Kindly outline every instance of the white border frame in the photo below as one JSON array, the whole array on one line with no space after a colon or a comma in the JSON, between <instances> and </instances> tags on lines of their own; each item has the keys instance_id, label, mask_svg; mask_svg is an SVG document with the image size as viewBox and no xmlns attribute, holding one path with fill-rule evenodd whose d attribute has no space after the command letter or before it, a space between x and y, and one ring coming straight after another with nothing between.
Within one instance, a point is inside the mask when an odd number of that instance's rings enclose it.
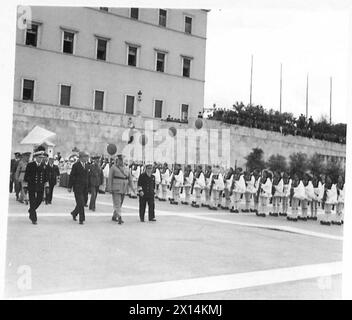
<instances>
[{"instance_id":1,"label":"white border frame","mask_svg":"<svg viewBox=\"0 0 352 320\"><path fill-rule=\"evenodd\" d=\"M137 102L138 97L134 94L133 94L128 93L124 94L124 115L135 116L136 114L136 109L138 101ZM131 96L134 97L133 112L133 114L128 113L126 112L127 110L127 96Z\"/></svg>"},{"instance_id":2,"label":"white border frame","mask_svg":"<svg viewBox=\"0 0 352 320\"><path fill-rule=\"evenodd\" d=\"M106 101L107 91L104 89L95 88L94 90L93 88L93 98L92 109L93 111L102 112L107 111L106 108ZM96 91L100 91L104 93L103 103L103 107L102 110L99 110L95 109L95 97Z\"/></svg>"},{"instance_id":3,"label":"white border frame","mask_svg":"<svg viewBox=\"0 0 352 320\"><path fill-rule=\"evenodd\" d=\"M21 80L21 90L20 95L21 101L28 102L36 102L37 83L37 80L34 78L30 77L22 77ZM33 100L24 100L23 98L24 80L27 80L34 81L33 92Z\"/></svg>"},{"instance_id":4,"label":"white border frame","mask_svg":"<svg viewBox=\"0 0 352 320\"><path fill-rule=\"evenodd\" d=\"M60 83L58 84L59 88L58 102L58 106L63 107L70 107L72 106L71 101L72 103L72 84L68 83ZM71 88L70 93L70 99L69 103L70 102L68 106L66 105L61 105L61 86L69 86Z\"/></svg>"}]
</instances>

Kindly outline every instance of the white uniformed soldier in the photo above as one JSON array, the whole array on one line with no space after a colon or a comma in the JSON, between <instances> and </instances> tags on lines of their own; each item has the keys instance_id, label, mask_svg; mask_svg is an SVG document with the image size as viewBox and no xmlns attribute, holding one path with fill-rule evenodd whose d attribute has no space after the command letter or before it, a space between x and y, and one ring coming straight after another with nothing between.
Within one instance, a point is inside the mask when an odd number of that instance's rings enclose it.
<instances>
[{"instance_id":1,"label":"white uniformed soldier","mask_svg":"<svg viewBox=\"0 0 352 320\"><path fill-rule=\"evenodd\" d=\"M337 196L337 189L335 183L334 185L330 176L326 176L325 187L323 199L324 205L324 211L325 211L323 219L319 222L321 223L319 224L331 226L331 218L332 208L337 202L338 197Z\"/></svg>"},{"instance_id":2,"label":"white uniformed soldier","mask_svg":"<svg viewBox=\"0 0 352 320\"><path fill-rule=\"evenodd\" d=\"M289 200L291 191L291 185L292 181L290 178L289 174L286 172L284 172L283 175L283 183L282 202L282 213L279 213L280 216L288 217L287 216L289 204Z\"/></svg>"},{"instance_id":3,"label":"white uniformed soldier","mask_svg":"<svg viewBox=\"0 0 352 320\"><path fill-rule=\"evenodd\" d=\"M311 174L305 173L303 180L303 184L305 189L305 198L301 200L301 209L302 213L301 217L299 216L298 215L298 220L308 221L308 206L309 202L315 199L314 187L313 187Z\"/></svg>"},{"instance_id":4,"label":"white uniformed soldier","mask_svg":"<svg viewBox=\"0 0 352 320\"><path fill-rule=\"evenodd\" d=\"M259 191L260 211L257 216L265 217L268 209L269 200L270 200L272 193L272 177L271 173L267 170L263 170L261 180Z\"/></svg>"},{"instance_id":5,"label":"white uniformed soldier","mask_svg":"<svg viewBox=\"0 0 352 320\"><path fill-rule=\"evenodd\" d=\"M301 200L305 198L305 190L304 186L297 173L295 173L292 180L291 187L291 191L290 195L291 199L291 215L287 215L287 220L297 222L298 220L298 216L299 204Z\"/></svg>"},{"instance_id":6,"label":"white uniformed soldier","mask_svg":"<svg viewBox=\"0 0 352 320\"><path fill-rule=\"evenodd\" d=\"M183 204L187 204L187 206L190 202L191 189L193 182L194 175L192 170L191 165L187 165L185 169L184 178L184 184L183 188L185 193L185 201L180 202Z\"/></svg>"},{"instance_id":7,"label":"white uniformed soldier","mask_svg":"<svg viewBox=\"0 0 352 320\"><path fill-rule=\"evenodd\" d=\"M161 171L161 197L159 197L159 201L166 201L167 199L167 190L170 183L170 171L167 163L164 163L163 167Z\"/></svg>"},{"instance_id":8,"label":"white uniformed soldier","mask_svg":"<svg viewBox=\"0 0 352 320\"><path fill-rule=\"evenodd\" d=\"M225 200L225 204L222 208L222 209L229 210L231 205L231 199L230 195L231 191L231 187L232 185L234 172L232 167L230 167L224 179L224 190Z\"/></svg>"},{"instance_id":9,"label":"white uniformed soldier","mask_svg":"<svg viewBox=\"0 0 352 320\"><path fill-rule=\"evenodd\" d=\"M246 189L245 181L243 176L242 169L241 167L235 169L231 190L231 197L232 207L230 211L231 212L235 213L239 213L239 203L241 199L241 195L245 193Z\"/></svg>"},{"instance_id":10,"label":"white uniformed soldier","mask_svg":"<svg viewBox=\"0 0 352 320\"><path fill-rule=\"evenodd\" d=\"M135 162L133 162L131 169L132 179L132 183L135 191L136 189L137 191L137 185L139 177L141 173L140 171L141 169L139 165ZM134 199L138 197L137 196L135 193L132 193L130 197Z\"/></svg>"},{"instance_id":11,"label":"white uniformed soldier","mask_svg":"<svg viewBox=\"0 0 352 320\"><path fill-rule=\"evenodd\" d=\"M212 178L212 167L208 165L206 168L205 174L204 175L205 181L205 185L203 190L204 194L204 203L202 203L202 206L207 207L211 206L210 205L211 200L210 197L210 189Z\"/></svg>"},{"instance_id":12,"label":"white uniformed soldier","mask_svg":"<svg viewBox=\"0 0 352 320\"><path fill-rule=\"evenodd\" d=\"M201 204L201 192L205 187L205 180L204 175L202 171L202 166L200 165L198 165L195 173L194 176L193 184L191 192L193 191L195 194L194 201L192 202L192 206L196 208L199 208Z\"/></svg>"},{"instance_id":13,"label":"white uniformed soldier","mask_svg":"<svg viewBox=\"0 0 352 320\"><path fill-rule=\"evenodd\" d=\"M281 199L283 195L283 180L279 171L275 171L274 176L272 183L272 197L273 213L269 212L269 215L276 217L278 217L279 216L280 204Z\"/></svg>"},{"instance_id":14,"label":"white uniformed soldier","mask_svg":"<svg viewBox=\"0 0 352 320\"><path fill-rule=\"evenodd\" d=\"M252 174L247 170L244 174L244 178L246 186L246 189L244 194L245 196L245 209L240 210L243 212L253 212L253 210L251 207L251 199L253 195L256 191L255 184L255 179L254 175L250 175Z\"/></svg>"},{"instance_id":15,"label":"white uniformed soldier","mask_svg":"<svg viewBox=\"0 0 352 320\"><path fill-rule=\"evenodd\" d=\"M213 170L211 186L210 194L211 198L211 202L209 208L209 209L213 210L217 210L220 200L220 195L221 193L224 189L224 180L223 176L220 171L220 167L219 165L215 165Z\"/></svg>"},{"instance_id":16,"label":"white uniformed soldier","mask_svg":"<svg viewBox=\"0 0 352 320\"><path fill-rule=\"evenodd\" d=\"M180 165L178 164L175 165L175 169L173 172L172 176L172 180L170 184L170 187L172 191L172 199L170 202L170 204L178 205L178 204L180 200L180 190L183 184L184 176L183 177L183 172Z\"/></svg>"},{"instance_id":17,"label":"white uniformed soldier","mask_svg":"<svg viewBox=\"0 0 352 320\"><path fill-rule=\"evenodd\" d=\"M337 195L336 214L336 219L332 221L333 224L340 225L343 223L343 219L344 201L345 200L344 193L345 193L344 188L344 180L342 176L341 175L338 177L337 186L336 184L337 191Z\"/></svg>"}]
</instances>

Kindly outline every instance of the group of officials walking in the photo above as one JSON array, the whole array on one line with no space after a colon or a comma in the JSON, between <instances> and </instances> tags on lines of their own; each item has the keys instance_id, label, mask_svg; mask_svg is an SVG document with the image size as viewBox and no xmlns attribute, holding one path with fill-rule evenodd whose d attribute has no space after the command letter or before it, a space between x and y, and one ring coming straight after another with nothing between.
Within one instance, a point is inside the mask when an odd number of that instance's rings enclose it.
<instances>
[{"instance_id":1,"label":"group of officials walking","mask_svg":"<svg viewBox=\"0 0 352 320\"><path fill-rule=\"evenodd\" d=\"M344 197L344 179L340 175L335 182L329 176L306 173L300 177L297 173L290 174L286 172L264 170L244 171L240 168L229 168L225 170L218 165L206 166L204 172L201 165L196 166L193 171L190 165L181 166L177 164L170 168L167 163L161 164L154 163L145 165L140 162L126 163L121 155L117 155L115 161L110 163L107 184L107 190L112 194L113 210L112 221L123 224L121 209L126 195L133 199L139 197L139 221L144 222L146 207L148 203L148 221L155 221L155 197L161 201L167 201L168 191L172 194L168 199L172 205L190 205L195 208L207 207L211 210L229 210L233 213L246 212L252 212L260 217L264 217L268 214L275 217L281 216L285 217L290 221L298 221L317 220L317 214L319 205L324 211L324 215L320 222L322 225L343 224ZM37 224L37 215L36 211L44 198L46 204L51 204L54 187L60 174L58 168L53 163L54 159L48 157L43 147L38 147L33 154L33 162L28 162L30 153L23 153L20 160L18 153L11 162L10 193L15 183L16 200L29 204L29 217L33 224ZM77 215L81 225L85 220L85 207L88 207L88 192L91 194L89 205L90 210L95 211L97 195L100 187L104 184L104 176L99 156L91 157L86 152L79 152L78 160L73 164L68 183L68 192L74 191L76 206L71 213L73 220L77 221ZM336 219L331 219L331 213L334 207L336 211ZM245 207L240 208L241 199L244 199ZM184 200L181 201L180 193L184 193ZM287 212L291 205L291 215ZM270 202L273 210L269 211Z\"/></svg>"}]
</instances>

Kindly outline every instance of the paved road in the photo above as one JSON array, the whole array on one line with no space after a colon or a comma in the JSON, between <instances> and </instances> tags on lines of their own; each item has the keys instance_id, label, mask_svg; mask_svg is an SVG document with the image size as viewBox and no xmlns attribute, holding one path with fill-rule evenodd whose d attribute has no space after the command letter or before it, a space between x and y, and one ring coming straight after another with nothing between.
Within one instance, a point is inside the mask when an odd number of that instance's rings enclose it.
<instances>
[{"instance_id":1,"label":"paved road","mask_svg":"<svg viewBox=\"0 0 352 320\"><path fill-rule=\"evenodd\" d=\"M252 214L233 214L222 211L213 212L206 209L195 209L189 206L172 206L167 203L157 203L157 222L140 223L138 216L138 201L127 198L124 204L124 225L117 225L111 221L111 195L98 195L97 211L93 213L87 210L86 224L82 226L72 220L69 213L74 207L73 195L61 188L56 188L52 205L42 205L38 211L38 225L34 226L29 222L26 206L15 201L10 194L9 207L6 277L6 297L32 297L41 295L83 290L111 298L126 298L126 289L131 297L146 298L170 298L175 297L209 299L263 299L280 298L284 299L309 298L315 299L340 298L341 292L340 262L342 258L342 244L343 228L336 226L327 227L313 221L293 223L281 218L259 218ZM30 269L31 289L23 286L23 274ZM198 290L194 283L206 285ZM279 278L274 276L279 272L283 272ZM83 293L75 297L83 297Z\"/></svg>"}]
</instances>

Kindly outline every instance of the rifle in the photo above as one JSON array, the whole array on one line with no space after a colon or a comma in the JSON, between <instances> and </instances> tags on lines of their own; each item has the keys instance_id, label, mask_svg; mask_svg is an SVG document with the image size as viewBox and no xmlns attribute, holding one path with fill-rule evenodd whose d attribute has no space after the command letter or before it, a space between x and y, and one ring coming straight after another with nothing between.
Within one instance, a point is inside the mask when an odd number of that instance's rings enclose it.
<instances>
[{"instance_id":1,"label":"rifle","mask_svg":"<svg viewBox=\"0 0 352 320\"><path fill-rule=\"evenodd\" d=\"M196 180L196 177L194 176L191 189L191 194L193 194L193 191Z\"/></svg>"}]
</instances>

